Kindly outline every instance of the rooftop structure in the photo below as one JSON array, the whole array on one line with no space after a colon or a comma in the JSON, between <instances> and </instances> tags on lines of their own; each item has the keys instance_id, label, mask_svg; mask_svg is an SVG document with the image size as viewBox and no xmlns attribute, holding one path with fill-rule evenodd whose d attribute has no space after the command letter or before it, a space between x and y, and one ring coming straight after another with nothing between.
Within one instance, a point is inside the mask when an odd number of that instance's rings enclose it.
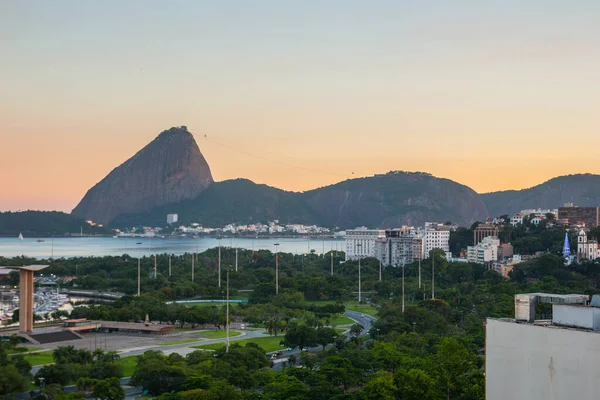
<instances>
[{"instance_id":1,"label":"rooftop structure","mask_svg":"<svg viewBox=\"0 0 600 400\"><path fill-rule=\"evenodd\" d=\"M515 319L486 319L486 400L521 399L539 400L554 399L598 399L600 376L600 371L597 367L597 356L600 352L600 296L594 295L590 303L588 295L570 294L527 293L515 295ZM551 319L535 320L535 303L550 303L552 307Z\"/></svg>"}]
</instances>

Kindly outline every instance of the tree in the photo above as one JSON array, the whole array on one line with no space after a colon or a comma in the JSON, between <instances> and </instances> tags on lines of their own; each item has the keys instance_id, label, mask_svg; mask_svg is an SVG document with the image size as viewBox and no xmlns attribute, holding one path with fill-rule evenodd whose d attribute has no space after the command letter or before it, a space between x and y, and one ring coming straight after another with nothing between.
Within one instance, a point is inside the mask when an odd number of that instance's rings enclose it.
<instances>
[{"instance_id":1,"label":"tree","mask_svg":"<svg viewBox=\"0 0 600 400\"><path fill-rule=\"evenodd\" d=\"M305 399L308 392L307 386L294 376L282 375L278 375L275 380L264 388L264 398L268 400L300 400Z\"/></svg>"},{"instance_id":2,"label":"tree","mask_svg":"<svg viewBox=\"0 0 600 400\"><path fill-rule=\"evenodd\" d=\"M364 328L361 324L355 323L355 324L351 326L350 332L353 336L357 337L360 336Z\"/></svg>"},{"instance_id":3,"label":"tree","mask_svg":"<svg viewBox=\"0 0 600 400\"><path fill-rule=\"evenodd\" d=\"M316 330L316 343L321 345L325 352L325 347L329 344L333 343L338 335L334 328L326 327L321 327Z\"/></svg>"},{"instance_id":4,"label":"tree","mask_svg":"<svg viewBox=\"0 0 600 400\"><path fill-rule=\"evenodd\" d=\"M441 398L442 396L436 389L437 383L433 378L421 369L411 369L408 371L400 371L394 375L394 379L400 398L404 400L433 400Z\"/></svg>"},{"instance_id":5,"label":"tree","mask_svg":"<svg viewBox=\"0 0 600 400\"><path fill-rule=\"evenodd\" d=\"M306 347L311 347L317 345L316 332L315 328L305 325L301 325L295 324L290 327L285 335L284 340L284 345L291 347L299 347L301 351Z\"/></svg>"},{"instance_id":6,"label":"tree","mask_svg":"<svg viewBox=\"0 0 600 400\"><path fill-rule=\"evenodd\" d=\"M94 398L102 400L121 400L125 399L125 390L121 387L119 379L115 377L97 381L93 386L92 395Z\"/></svg>"},{"instance_id":7,"label":"tree","mask_svg":"<svg viewBox=\"0 0 600 400\"><path fill-rule=\"evenodd\" d=\"M0 395L6 395L22 391L26 388L25 380L17 368L13 365L7 365L5 366L0 366Z\"/></svg>"},{"instance_id":8,"label":"tree","mask_svg":"<svg viewBox=\"0 0 600 400\"><path fill-rule=\"evenodd\" d=\"M395 385L393 375L384 371L379 371L369 380L365 386L364 390L365 400L394 400L397 389Z\"/></svg>"}]
</instances>

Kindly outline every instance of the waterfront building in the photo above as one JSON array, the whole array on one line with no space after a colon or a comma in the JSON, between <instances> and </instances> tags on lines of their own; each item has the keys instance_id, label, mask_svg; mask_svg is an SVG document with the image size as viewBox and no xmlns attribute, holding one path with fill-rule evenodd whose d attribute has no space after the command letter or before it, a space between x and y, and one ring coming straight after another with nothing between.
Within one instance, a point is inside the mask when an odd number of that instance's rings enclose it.
<instances>
[{"instance_id":1,"label":"waterfront building","mask_svg":"<svg viewBox=\"0 0 600 400\"><path fill-rule=\"evenodd\" d=\"M363 227L351 230L346 230L346 234L345 238L346 244L346 260L356 260L360 258L371 257L376 257L376 241L382 238L385 238L385 231L378 229L368 229Z\"/></svg>"},{"instance_id":2,"label":"waterfront building","mask_svg":"<svg viewBox=\"0 0 600 400\"><path fill-rule=\"evenodd\" d=\"M432 249L442 249L446 253L450 252L449 247L450 227L445 225L434 223L426 223L423 233L424 243L424 256L428 257Z\"/></svg>"}]
</instances>

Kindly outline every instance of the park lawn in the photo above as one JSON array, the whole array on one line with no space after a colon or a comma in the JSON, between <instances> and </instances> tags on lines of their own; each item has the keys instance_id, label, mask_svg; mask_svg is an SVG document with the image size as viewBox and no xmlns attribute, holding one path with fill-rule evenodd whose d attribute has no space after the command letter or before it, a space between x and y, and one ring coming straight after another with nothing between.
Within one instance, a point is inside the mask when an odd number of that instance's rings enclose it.
<instances>
[{"instance_id":1,"label":"park lawn","mask_svg":"<svg viewBox=\"0 0 600 400\"><path fill-rule=\"evenodd\" d=\"M40 353L23 354L24 359L26 360L33 366L48 364L54 363L54 360L52 356L53 352L52 350L48 350L50 351L38 352Z\"/></svg>"},{"instance_id":2,"label":"park lawn","mask_svg":"<svg viewBox=\"0 0 600 400\"><path fill-rule=\"evenodd\" d=\"M334 326L341 325L351 325L355 323L355 321L348 317L344 315L340 314L337 314L332 317L329 320L330 325Z\"/></svg>"},{"instance_id":3,"label":"park lawn","mask_svg":"<svg viewBox=\"0 0 600 400\"><path fill-rule=\"evenodd\" d=\"M357 304L353 305L346 305L346 310L359 312L362 313L373 316L373 317L377 317L377 315L378 309L370 305L360 305Z\"/></svg>"},{"instance_id":4,"label":"park lawn","mask_svg":"<svg viewBox=\"0 0 600 400\"><path fill-rule=\"evenodd\" d=\"M224 338L226 337L226 331L224 330L211 330L207 331L202 331L190 332L196 334L201 335L209 339L213 339ZM241 333L237 331L230 330L230 337L239 336Z\"/></svg>"},{"instance_id":5,"label":"park lawn","mask_svg":"<svg viewBox=\"0 0 600 400\"><path fill-rule=\"evenodd\" d=\"M197 342L201 341L201 339L199 338L197 339L183 339L175 341L161 343L160 346L165 346L181 344Z\"/></svg>"},{"instance_id":6,"label":"park lawn","mask_svg":"<svg viewBox=\"0 0 600 400\"><path fill-rule=\"evenodd\" d=\"M335 330L338 334L342 334L348 330L349 329L343 328L335 328Z\"/></svg>"},{"instance_id":7,"label":"park lawn","mask_svg":"<svg viewBox=\"0 0 600 400\"><path fill-rule=\"evenodd\" d=\"M245 339L233 341L232 343L237 343L242 346L246 346L246 343L255 343L261 347L267 352L281 350L283 346L280 346L280 342L284 339L283 335L280 336L264 337L259 338ZM213 344L203 345L197 346L193 346L193 348L208 350L216 350L226 345L223 343L215 343Z\"/></svg>"},{"instance_id":8,"label":"park lawn","mask_svg":"<svg viewBox=\"0 0 600 400\"><path fill-rule=\"evenodd\" d=\"M137 358L140 356L131 356L129 357L119 358L119 362L123 367L123 377L128 377L132 376L135 371L135 369L137 365Z\"/></svg>"}]
</instances>

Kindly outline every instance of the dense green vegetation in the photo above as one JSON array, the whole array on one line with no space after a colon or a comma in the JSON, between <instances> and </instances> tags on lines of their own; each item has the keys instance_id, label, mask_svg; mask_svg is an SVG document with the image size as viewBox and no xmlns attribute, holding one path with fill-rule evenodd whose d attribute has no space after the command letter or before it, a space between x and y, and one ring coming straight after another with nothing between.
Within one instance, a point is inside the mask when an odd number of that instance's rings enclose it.
<instances>
[{"instance_id":1,"label":"dense green vegetation","mask_svg":"<svg viewBox=\"0 0 600 400\"><path fill-rule=\"evenodd\" d=\"M55 236L61 236L72 233L80 233L82 229L85 234L100 234L108 232L104 228L100 228L96 226L91 226L81 218L61 212L55 211L25 211L21 212L0 212L0 236L5 236L18 237L20 232L26 237Z\"/></svg>"}]
</instances>

